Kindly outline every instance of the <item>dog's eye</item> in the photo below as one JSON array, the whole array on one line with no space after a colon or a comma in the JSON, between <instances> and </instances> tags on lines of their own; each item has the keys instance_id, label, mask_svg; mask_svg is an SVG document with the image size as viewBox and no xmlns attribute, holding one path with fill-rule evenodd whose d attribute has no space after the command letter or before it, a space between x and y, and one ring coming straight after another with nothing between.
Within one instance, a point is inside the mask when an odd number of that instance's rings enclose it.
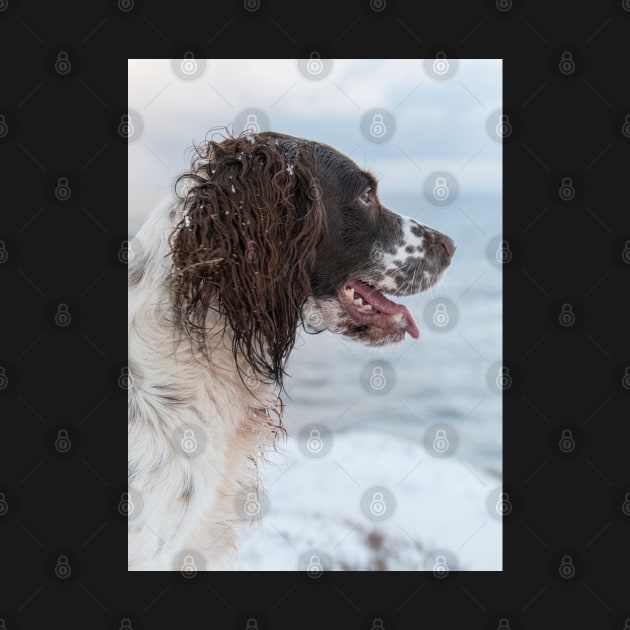
<instances>
[{"instance_id":1,"label":"dog's eye","mask_svg":"<svg viewBox=\"0 0 630 630\"><path fill-rule=\"evenodd\" d=\"M367 205L373 201L374 195L372 187L368 187L360 196L359 198L362 203L366 205Z\"/></svg>"}]
</instances>

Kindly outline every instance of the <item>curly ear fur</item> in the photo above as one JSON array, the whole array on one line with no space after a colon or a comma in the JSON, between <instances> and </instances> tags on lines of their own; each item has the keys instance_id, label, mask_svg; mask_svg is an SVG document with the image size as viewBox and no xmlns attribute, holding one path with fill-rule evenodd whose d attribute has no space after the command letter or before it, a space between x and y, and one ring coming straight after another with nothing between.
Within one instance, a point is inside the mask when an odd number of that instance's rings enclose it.
<instances>
[{"instance_id":1,"label":"curly ear fur","mask_svg":"<svg viewBox=\"0 0 630 630\"><path fill-rule=\"evenodd\" d=\"M206 351L213 328L207 316L209 311L214 311L229 324L232 335L232 350L238 370L242 375L243 362L264 379L282 386L285 362L293 346L302 308L311 291L310 275L314 264L316 247L325 231L325 217L313 168L314 159L309 145L257 134L238 137L229 137L220 142L212 140L198 148L190 171L179 177L189 186L182 203L183 216L171 237L171 251L174 265L173 290L175 308L186 331L202 351ZM225 331L224 323L214 321L217 329Z\"/></svg>"}]
</instances>

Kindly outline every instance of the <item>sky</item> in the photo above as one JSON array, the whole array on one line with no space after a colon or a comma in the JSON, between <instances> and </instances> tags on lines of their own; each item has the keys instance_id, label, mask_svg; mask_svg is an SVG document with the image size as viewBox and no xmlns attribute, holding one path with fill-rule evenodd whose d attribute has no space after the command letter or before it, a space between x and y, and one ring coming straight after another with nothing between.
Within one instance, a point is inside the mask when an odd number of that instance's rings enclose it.
<instances>
[{"instance_id":1,"label":"sky","mask_svg":"<svg viewBox=\"0 0 630 630\"><path fill-rule=\"evenodd\" d=\"M133 233L154 204L171 190L175 177L186 168L192 143L202 141L210 129L224 126L239 131L247 124L323 142L350 156L358 165L373 172L379 180L379 196L386 206L388 194L422 197L424 183L432 172L444 170L454 175L463 195L501 195L501 143L494 130L501 114L502 95L501 60L334 60L317 58L305 60L158 60L142 59L128 60L128 118L120 123L129 123L129 228Z\"/></svg>"}]
</instances>

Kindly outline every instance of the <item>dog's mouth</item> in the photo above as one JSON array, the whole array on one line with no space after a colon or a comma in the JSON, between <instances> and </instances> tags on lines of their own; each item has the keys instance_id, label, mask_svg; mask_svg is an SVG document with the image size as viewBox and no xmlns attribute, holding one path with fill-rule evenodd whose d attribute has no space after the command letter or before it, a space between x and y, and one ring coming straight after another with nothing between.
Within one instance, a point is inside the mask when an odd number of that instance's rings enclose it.
<instances>
[{"instance_id":1,"label":"dog's mouth","mask_svg":"<svg viewBox=\"0 0 630 630\"><path fill-rule=\"evenodd\" d=\"M360 280L350 280L343 285L338 293L338 299L344 311L355 325L361 329L369 327L371 336L384 337L404 337L405 333L409 333L412 338L417 339L420 334L417 326L409 310L403 305L397 304L389 299L380 291L374 287Z\"/></svg>"}]
</instances>

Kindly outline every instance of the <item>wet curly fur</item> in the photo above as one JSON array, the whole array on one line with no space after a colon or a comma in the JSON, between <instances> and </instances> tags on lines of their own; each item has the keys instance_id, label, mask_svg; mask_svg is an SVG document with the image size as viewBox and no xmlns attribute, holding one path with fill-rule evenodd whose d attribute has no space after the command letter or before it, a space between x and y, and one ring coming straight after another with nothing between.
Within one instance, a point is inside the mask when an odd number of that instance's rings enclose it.
<instances>
[{"instance_id":1,"label":"wet curly fur","mask_svg":"<svg viewBox=\"0 0 630 630\"><path fill-rule=\"evenodd\" d=\"M276 144L260 137L254 140L251 135L210 142L198 148L191 170L178 179L189 186L183 201L183 214L171 242L174 271L174 304L179 319L203 352L207 347L207 312L213 309L232 330L232 351L237 369L246 363L261 377L272 383L282 384L284 363L295 342L295 336L302 308L311 291L310 275L314 266L316 247L324 234L325 216L313 171L313 156L308 145ZM226 330L221 322L220 335Z\"/></svg>"}]
</instances>

